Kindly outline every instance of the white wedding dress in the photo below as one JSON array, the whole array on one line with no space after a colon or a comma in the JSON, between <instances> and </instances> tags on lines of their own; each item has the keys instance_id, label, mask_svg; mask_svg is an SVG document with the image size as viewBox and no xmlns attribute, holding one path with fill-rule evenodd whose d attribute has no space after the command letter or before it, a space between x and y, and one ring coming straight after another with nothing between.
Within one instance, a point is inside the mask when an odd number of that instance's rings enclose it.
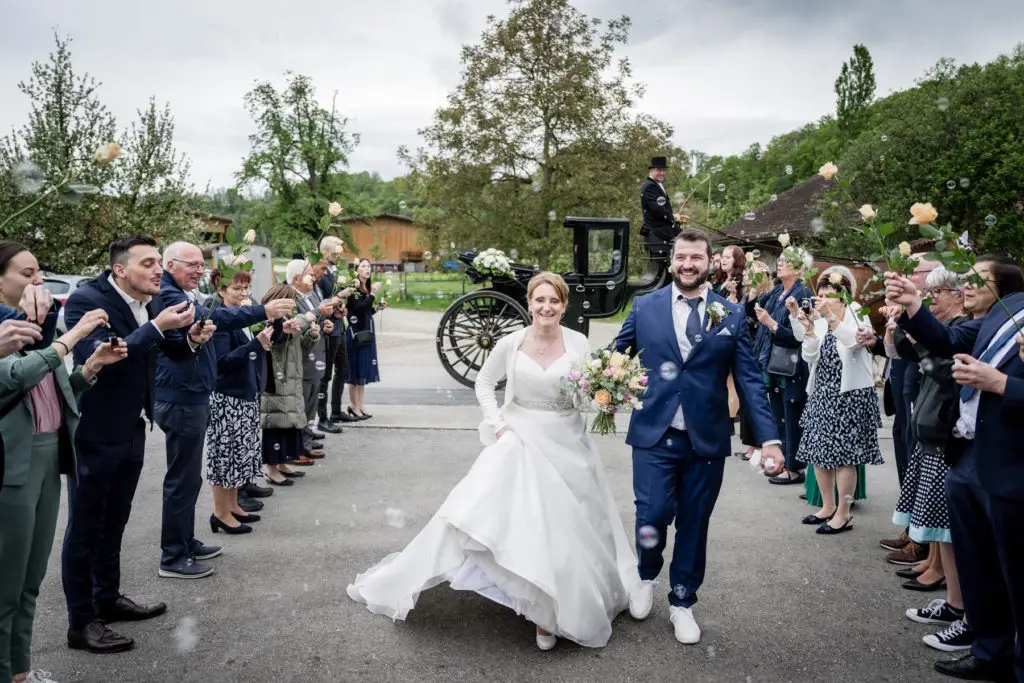
<instances>
[{"instance_id":1,"label":"white wedding dress","mask_svg":"<svg viewBox=\"0 0 1024 683\"><path fill-rule=\"evenodd\" d=\"M572 331L563 332L567 353L545 370L519 350L523 335L518 333L500 340L480 373L476 390L486 417L481 429L487 446L428 523L402 552L393 554L357 577L346 592L373 612L403 621L423 591L447 581L453 589L474 591L513 610L544 629L588 647L604 647L610 638L613 618L628 606L628 596L639 584L636 557L625 532L594 441L587 432L584 417L559 390L572 365L585 355L586 338ZM505 365L510 369L505 405L499 411L493 388ZM508 428L497 441L492 437L495 426Z\"/></svg>"}]
</instances>

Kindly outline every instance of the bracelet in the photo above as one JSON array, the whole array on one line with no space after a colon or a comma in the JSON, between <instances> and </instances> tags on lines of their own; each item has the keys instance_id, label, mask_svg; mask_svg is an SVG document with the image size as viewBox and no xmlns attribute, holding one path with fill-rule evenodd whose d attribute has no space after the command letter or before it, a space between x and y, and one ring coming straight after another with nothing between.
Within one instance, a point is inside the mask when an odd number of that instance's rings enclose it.
<instances>
[{"instance_id":1,"label":"bracelet","mask_svg":"<svg viewBox=\"0 0 1024 683\"><path fill-rule=\"evenodd\" d=\"M63 342L59 340L54 340L53 344L59 344L64 348L66 356L67 355L71 353L71 352L70 348Z\"/></svg>"}]
</instances>

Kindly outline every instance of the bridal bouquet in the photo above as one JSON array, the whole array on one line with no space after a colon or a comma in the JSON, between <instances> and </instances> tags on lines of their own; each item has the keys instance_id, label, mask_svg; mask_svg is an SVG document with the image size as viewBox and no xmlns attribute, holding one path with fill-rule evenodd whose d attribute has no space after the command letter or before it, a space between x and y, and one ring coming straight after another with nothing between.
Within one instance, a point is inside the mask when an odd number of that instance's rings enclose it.
<instances>
[{"instance_id":1,"label":"bridal bouquet","mask_svg":"<svg viewBox=\"0 0 1024 683\"><path fill-rule=\"evenodd\" d=\"M638 396L645 392L648 379L646 369L641 365L640 354L632 357L625 353L604 349L594 351L581 368L573 368L567 377L580 393L596 404L598 413L591 426L591 431L604 435L615 432L614 415L618 407L628 404L635 409L641 409L642 405Z\"/></svg>"},{"instance_id":2,"label":"bridal bouquet","mask_svg":"<svg viewBox=\"0 0 1024 683\"><path fill-rule=\"evenodd\" d=\"M483 275L492 276L507 276L512 274L511 262L505 254L500 249L489 248L476 256L472 263L473 268Z\"/></svg>"}]
</instances>

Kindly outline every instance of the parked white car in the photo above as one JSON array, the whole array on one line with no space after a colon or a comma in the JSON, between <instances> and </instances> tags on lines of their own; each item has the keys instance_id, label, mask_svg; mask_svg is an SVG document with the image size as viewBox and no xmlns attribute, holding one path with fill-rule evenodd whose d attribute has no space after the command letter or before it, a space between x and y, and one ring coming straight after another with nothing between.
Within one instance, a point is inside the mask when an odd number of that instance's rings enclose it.
<instances>
[{"instance_id":1,"label":"parked white car","mask_svg":"<svg viewBox=\"0 0 1024 683\"><path fill-rule=\"evenodd\" d=\"M62 307L58 315L57 328L60 334L66 333L67 330L64 321L64 311L63 306L73 291L83 282L91 278L88 276L68 275L50 274L45 274L43 277L43 286L52 294L54 298L61 302Z\"/></svg>"}]
</instances>

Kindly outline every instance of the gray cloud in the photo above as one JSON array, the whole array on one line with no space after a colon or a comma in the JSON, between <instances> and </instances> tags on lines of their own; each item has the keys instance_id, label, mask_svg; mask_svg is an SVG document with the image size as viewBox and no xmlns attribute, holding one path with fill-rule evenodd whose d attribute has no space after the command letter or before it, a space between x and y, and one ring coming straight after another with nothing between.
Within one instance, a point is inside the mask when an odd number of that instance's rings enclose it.
<instances>
[{"instance_id":1,"label":"gray cloud","mask_svg":"<svg viewBox=\"0 0 1024 683\"><path fill-rule=\"evenodd\" d=\"M119 0L3 0L4 22L0 23L0 130L23 123L29 106L14 84L28 77L30 62L45 59L52 46L52 31L71 35L75 66L102 81L101 97L124 127L153 94L161 104L169 100L177 120L177 146L191 158L196 187L228 185L246 152L251 125L241 98L257 79L282 83L285 70L311 75L326 106L338 90L338 105L363 141L350 160L353 170L377 170L384 178L405 172L394 153L398 145L419 145L417 130L429 124L433 113L458 82L460 46L478 40L488 14L504 15L509 5L503 0L392 0L384 4L344 0L295 0L284 4L270 0L179 0L173 3L125 2ZM853 42L864 42L873 54L880 95L908 86L942 55L964 62L987 61L1010 50L1024 33L1017 0L977 0L971 3L936 3L925 0L861 0L839 4L820 0L685 0L640 5L622 0L579 0L580 10L607 20L627 12L632 18L631 42L622 52L633 62L635 77L649 86L639 108L673 124L678 145L713 153L736 153L833 110L833 81Z\"/></svg>"}]
</instances>

